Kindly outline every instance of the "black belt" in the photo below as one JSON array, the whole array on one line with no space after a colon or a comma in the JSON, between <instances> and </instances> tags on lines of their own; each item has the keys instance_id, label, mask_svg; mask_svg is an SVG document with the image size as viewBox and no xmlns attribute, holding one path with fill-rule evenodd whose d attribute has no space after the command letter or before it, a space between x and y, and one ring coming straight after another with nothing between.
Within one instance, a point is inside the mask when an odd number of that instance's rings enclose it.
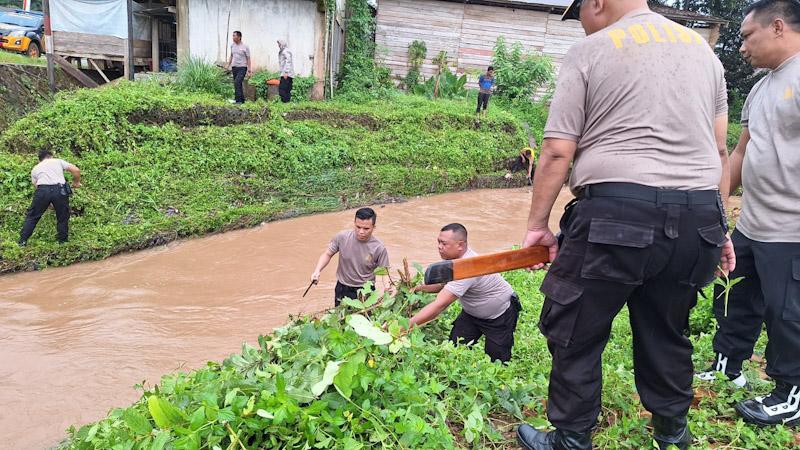
<instances>
[{"instance_id":1,"label":"black belt","mask_svg":"<svg viewBox=\"0 0 800 450\"><path fill-rule=\"evenodd\" d=\"M50 184L48 185L37 185L37 189L53 189L60 188L65 185L61 184Z\"/></svg>"},{"instance_id":2,"label":"black belt","mask_svg":"<svg viewBox=\"0 0 800 450\"><path fill-rule=\"evenodd\" d=\"M718 204L718 190L683 190L665 189L630 183L611 182L588 185L584 186L578 198L606 197L632 199L645 201L658 204L701 205L707 205Z\"/></svg>"}]
</instances>

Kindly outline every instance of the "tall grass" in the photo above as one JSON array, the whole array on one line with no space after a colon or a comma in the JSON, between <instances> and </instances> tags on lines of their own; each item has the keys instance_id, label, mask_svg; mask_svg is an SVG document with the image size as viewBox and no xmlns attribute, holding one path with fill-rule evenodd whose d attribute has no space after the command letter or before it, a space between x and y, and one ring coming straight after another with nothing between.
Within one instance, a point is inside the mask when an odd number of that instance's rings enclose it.
<instances>
[{"instance_id":1,"label":"tall grass","mask_svg":"<svg viewBox=\"0 0 800 450\"><path fill-rule=\"evenodd\" d=\"M201 57L190 56L179 62L176 84L179 89L190 92L208 93L224 97L233 97L233 87L231 78L227 75L223 69L209 62Z\"/></svg>"}]
</instances>

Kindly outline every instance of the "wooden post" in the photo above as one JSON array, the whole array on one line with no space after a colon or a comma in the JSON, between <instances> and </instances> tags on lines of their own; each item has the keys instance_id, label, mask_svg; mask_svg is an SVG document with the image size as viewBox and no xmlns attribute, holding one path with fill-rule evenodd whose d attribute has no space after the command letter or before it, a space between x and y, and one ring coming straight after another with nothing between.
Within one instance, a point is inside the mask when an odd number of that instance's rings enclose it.
<instances>
[{"instance_id":1,"label":"wooden post","mask_svg":"<svg viewBox=\"0 0 800 450\"><path fill-rule=\"evenodd\" d=\"M176 10L177 54L179 64L190 55L189 32L189 0L176 0Z\"/></svg>"},{"instance_id":2,"label":"wooden post","mask_svg":"<svg viewBox=\"0 0 800 450\"><path fill-rule=\"evenodd\" d=\"M160 59L159 48L159 27L160 21L155 17L151 17L151 50L152 72L159 72Z\"/></svg>"},{"instance_id":3,"label":"wooden post","mask_svg":"<svg viewBox=\"0 0 800 450\"><path fill-rule=\"evenodd\" d=\"M134 80L135 64L134 60L133 23L133 0L127 0L127 16L128 32L126 57L125 66L126 75L127 79L132 81Z\"/></svg>"},{"instance_id":4,"label":"wooden post","mask_svg":"<svg viewBox=\"0 0 800 450\"><path fill-rule=\"evenodd\" d=\"M49 0L43 0L42 4L44 16L45 38L45 46L47 65L48 84L49 88L52 93L56 92L53 55L54 49L54 45L52 33L50 14L50 7Z\"/></svg>"}]
</instances>

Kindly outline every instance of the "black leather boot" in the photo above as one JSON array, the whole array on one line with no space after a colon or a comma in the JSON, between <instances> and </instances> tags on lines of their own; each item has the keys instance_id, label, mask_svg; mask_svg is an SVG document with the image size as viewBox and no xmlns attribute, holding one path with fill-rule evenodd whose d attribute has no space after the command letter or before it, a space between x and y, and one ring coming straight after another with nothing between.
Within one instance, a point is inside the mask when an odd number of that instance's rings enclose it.
<instances>
[{"instance_id":1,"label":"black leather boot","mask_svg":"<svg viewBox=\"0 0 800 450\"><path fill-rule=\"evenodd\" d=\"M745 422L752 423L761 426L768 426L782 424L789 426L800 424L800 386L797 386L778 381L774 390L765 398L759 397L738 403L735 408L743 418Z\"/></svg>"},{"instance_id":2,"label":"black leather boot","mask_svg":"<svg viewBox=\"0 0 800 450\"><path fill-rule=\"evenodd\" d=\"M681 450L688 450L692 442L692 436L689 429L686 416L674 417L666 417L653 414L652 418L653 432L654 438L656 442L661 450L667 450L670 446L674 446Z\"/></svg>"},{"instance_id":3,"label":"black leather boot","mask_svg":"<svg viewBox=\"0 0 800 450\"><path fill-rule=\"evenodd\" d=\"M518 441L523 448L529 450L592 450L592 446L591 433L577 433L565 430L557 430L550 432L545 432L539 431L527 424L523 424L518 428L517 433Z\"/></svg>"}]
</instances>

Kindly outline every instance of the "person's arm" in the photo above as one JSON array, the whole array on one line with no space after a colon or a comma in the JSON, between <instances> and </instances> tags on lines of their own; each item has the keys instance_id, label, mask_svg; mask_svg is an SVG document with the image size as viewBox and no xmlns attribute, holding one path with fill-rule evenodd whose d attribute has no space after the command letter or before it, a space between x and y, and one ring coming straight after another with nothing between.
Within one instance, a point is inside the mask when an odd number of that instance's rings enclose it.
<instances>
[{"instance_id":1,"label":"person's arm","mask_svg":"<svg viewBox=\"0 0 800 450\"><path fill-rule=\"evenodd\" d=\"M534 182L531 205L528 222L528 230L524 239L522 247L526 248L536 245L542 245L548 247L551 261L555 259L558 249L557 242L548 224L551 211L556 199L560 192L577 148L577 143L571 140L563 139L547 138L543 143L537 170L537 176Z\"/></svg>"},{"instance_id":2,"label":"person's arm","mask_svg":"<svg viewBox=\"0 0 800 450\"><path fill-rule=\"evenodd\" d=\"M737 145L730 156L730 171L729 192L734 193L741 185L743 163L748 144L750 140L750 135L748 127L744 127L741 134Z\"/></svg>"},{"instance_id":3,"label":"person's arm","mask_svg":"<svg viewBox=\"0 0 800 450\"><path fill-rule=\"evenodd\" d=\"M227 70L231 68L233 56L233 51L231 48L231 53L229 57L228 61L225 66L226 71Z\"/></svg>"},{"instance_id":4,"label":"person's arm","mask_svg":"<svg viewBox=\"0 0 800 450\"><path fill-rule=\"evenodd\" d=\"M251 55L249 47L248 46L246 55L247 65L247 74L246 74L248 77L252 75L252 70Z\"/></svg>"},{"instance_id":5,"label":"person's arm","mask_svg":"<svg viewBox=\"0 0 800 450\"><path fill-rule=\"evenodd\" d=\"M311 276L311 281L318 281L320 276L321 271L329 264L332 258L336 254L329 249L326 249L326 251L322 253L318 260L317 264Z\"/></svg>"},{"instance_id":6,"label":"person's arm","mask_svg":"<svg viewBox=\"0 0 800 450\"><path fill-rule=\"evenodd\" d=\"M69 172L73 176L72 185L73 188L81 188L81 173L78 167L74 165L70 164L64 169Z\"/></svg>"},{"instance_id":7,"label":"person's arm","mask_svg":"<svg viewBox=\"0 0 800 450\"><path fill-rule=\"evenodd\" d=\"M446 289L442 289L438 294L435 300L423 308L410 319L409 328L427 323L433 320L457 299L455 295Z\"/></svg>"},{"instance_id":8,"label":"person's arm","mask_svg":"<svg viewBox=\"0 0 800 450\"><path fill-rule=\"evenodd\" d=\"M730 191L730 174L729 159L727 145L727 141L728 119L727 115L723 115L716 118L714 128L715 138L718 150L719 157L721 161L722 170L721 179L719 185L719 191L723 201L723 204L727 204Z\"/></svg>"},{"instance_id":9,"label":"person's arm","mask_svg":"<svg viewBox=\"0 0 800 450\"><path fill-rule=\"evenodd\" d=\"M445 284L437 283L439 284L425 285L419 285L412 288L412 292L433 293L439 293L443 288Z\"/></svg>"}]
</instances>

